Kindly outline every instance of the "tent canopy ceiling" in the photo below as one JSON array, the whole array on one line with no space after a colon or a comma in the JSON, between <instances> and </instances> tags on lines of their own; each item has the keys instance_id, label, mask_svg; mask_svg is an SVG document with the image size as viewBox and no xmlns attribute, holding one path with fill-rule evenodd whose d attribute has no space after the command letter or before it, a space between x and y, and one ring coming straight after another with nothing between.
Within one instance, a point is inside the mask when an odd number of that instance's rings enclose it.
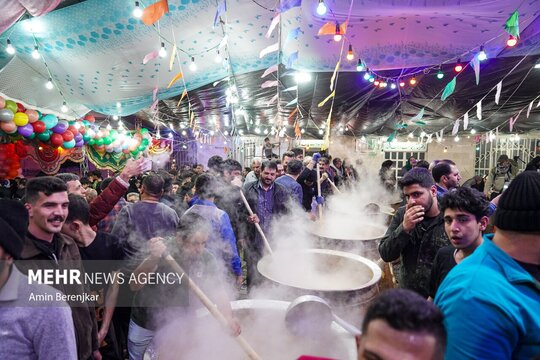
<instances>
[{"instance_id":1,"label":"tent canopy ceiling","mask_svg":"<svg viewBox=\"0 0 540 360\"><path fill-rule=\"evenodd\" d=\"M389 133L396 123L416 114L424 106L430 123L426 128L434 131L447 126L481 98L525 56L530 58L521 63L503 83L518 85L540 54L540 0L523 1L519 6L521 40L515 48L504 48L507 35L503 25L516 7L516 0L357 0L353 2L334 0L324 1L332 11L321 17L315 11L318 0L304 0L301 6L282 13L280 23L270 38L265 38L274 14L275 0L229 0L223 23L215 27L216 0L169 0L169 11L155 27L147 26L132 16L133 0L55 1L61 8L42 16L20 21L0 35L0 47L3 51L8 37L17 50L15 57L0 51L0 92L35 106L58 111L65 99L70 109L68 115L77 117L91 110L105 114L126 116L137 113L143 117L152 103L154 88L158 88L159 108L164 121L188 121L187 100L176 109L180 94L187 88L197 124L210 129L217 120L223 129L237 118L225 101L226 80L213 88L212 83L228 77L234 79L241 99L235 108L244 107L247 112L247 122L240 119L238 126L249 130L259 123L263 125L276 120L285 124L292 109L285 107L292 95L282 91L279 99L281 108L267 103L276 92L275 88L262 89L261 84L267 80L275 80L275 73L261 80L262 71L277 63L286 64L291 55L298 52L298 58L292 69L312 72L316 81L299 87L299 112L309 130L315 131L328 116L329 106L318 108L316 104L328 95L331 73L351 43L355 56L354 62L342 60L333 115L334 121L348 123L356 131ZM459 76L456 93L445 102L431 101L451 77L441 82L423 73L423 69L444 64L443 68L450 76L452 64L459 58L464 62L472 59L482 44L491 59L487 65L482 65L480 86L476 86L472 69ZM367 86L355 71L357 58L362 58L371 70L382 76L395 77L416 72L419 86L398 92L379 91ZM508 120L509 113L540 94L538 74L530 73L510 102L482 124L488 128ZM343 48L328 35L317 35L325 22L343 22L349 17ZM169 56L142 63L145 55L160 48L161 41L165 43ZM277 42L281 38L281 51L259 58L260 51ZM225 36L228 44L220 50L231 69L213 60ZM178 55L171 71L168 60L174 43L178 48ZM167 86L182 66L184 77L167 90ZM286 75L280 78L283 89L294 85L293 77ZM50 92L43 85L50 76L57 87ZM36 60L30 55L37 44L43 59ZM194 56L199 70L193 73L187 69ZM286 38L298 28L297 38ZM535 126L524 121L522 129ZM504 91L511 93L516 89L507 87ZM282 65L280 75L287 74Z\"/></svg>"}]
</instances>

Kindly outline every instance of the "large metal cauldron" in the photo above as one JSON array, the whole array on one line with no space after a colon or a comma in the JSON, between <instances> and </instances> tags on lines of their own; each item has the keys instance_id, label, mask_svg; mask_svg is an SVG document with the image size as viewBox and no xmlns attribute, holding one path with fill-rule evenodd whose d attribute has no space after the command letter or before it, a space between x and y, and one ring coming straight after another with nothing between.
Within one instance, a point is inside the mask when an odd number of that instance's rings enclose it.
<instances>
[{"instance_id":1,"label":"large metal cauldron","mask_svg":"<svg viewBox=\"0 0 540 360\"><path fill-rule=\"evenodd\" d=\"M315 244L316 247L340 250L355 253L376 262L381 258L378 249L379 242L386 232L386 227L383 225L377 225L382 223L379 218L373 217L366 215L355 218L351 216L340 216L333 213L327 213L322 221L318 221L315 225L310 227L309 231L316 237Z\"/></svg>"},{"instance_id":2,"label":"large metal cauldron","mask_svg":"<svg viewBox=\"0 0 540 360\"><path fill-rule=\"evenodd\" d=\"M290 303L285 301L267 300L241 300L230 303L234 313L242 327L242 334L254 349L264 360L273 359L295 359L302 355L311 355L329 358L350 360L357 359L355 338L336 323L332 323L330 330L324 336L313 339L294 335L287 330L285 323L285 314ZM193 326L187 329L188 338L184 338L174 329L166 329L156 335L159 344L155 344L156 350L149 350L145 356L145 360L208 359L239 360L247 358L236 342L222 330L206 309L199 309L197 318L202 327Z\"/></svg>"},{"instance_id":3,"label":"large metal cauldron","mask_svg":"<svg viewBox=\"0 0 540 360\"><path fill-rule=\"evenodd\" d=\"M373 262L356 254L326 249L309 249L301 251L279 252L263 257L258 264L258 270L265 278L285 288L289 300L301 295L310 294L319 296L336 306L354 306L366 304L379 292L378 286L382 273L380 267Z\"/></svg>"}]
</instances>

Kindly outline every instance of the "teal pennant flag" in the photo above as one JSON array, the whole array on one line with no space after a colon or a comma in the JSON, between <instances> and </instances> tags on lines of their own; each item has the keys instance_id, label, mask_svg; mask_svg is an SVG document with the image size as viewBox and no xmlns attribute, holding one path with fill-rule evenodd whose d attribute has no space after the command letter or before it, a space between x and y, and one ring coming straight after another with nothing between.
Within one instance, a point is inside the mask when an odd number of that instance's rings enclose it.
<instances>
[{"instance_id":1,"label":"teal pennant flag","mask_svg":"<svg viewBox=\"0 0 540 360\"><path fill-rule=\"evenodd\" d=\"M454 92L456 84L456 77L454 77L446 86L441 97L442 102L443 101L445 100Z\"/></svg>"}]
</instances>

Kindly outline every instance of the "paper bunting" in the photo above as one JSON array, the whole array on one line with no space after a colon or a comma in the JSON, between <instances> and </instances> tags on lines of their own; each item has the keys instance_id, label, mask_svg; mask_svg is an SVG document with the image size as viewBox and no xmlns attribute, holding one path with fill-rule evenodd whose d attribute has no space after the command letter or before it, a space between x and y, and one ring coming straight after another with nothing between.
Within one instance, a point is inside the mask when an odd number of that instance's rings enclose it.
<instances>
[{"instance_id":1,"label":"paper bunting","mask_svg":"<svg viewBox=\"0 0 540 360\"><path fill-rule=\"evenodd\" d=\"M152 104L150 108L150 109L152 112L156 111L156 110L158 103L159 100L156 99Z\"/></svg>"},{"instance_id":2,"label":"paper bunting","mask_svg":"<svg viewBox=\"0 0 540 360\"><path fill-rule=\"evenodd\" d=\"M190 127L193 127L193 123L195 118L195 116L194 112L191 112L190 117Z\"/></svg>"},{"instance_id":3,"label":"paper bunting","mask_svg":"<svg viewBox=\"0 0 540 360\"><path fill-rule=\"evenodd\" d=\"M144 24L148 25L152 25L157 21L165 14L169 11L168 4L168 0L160 0L148 6L143 10L143 14L141 18Z\"/></svg>"},{"instance_id":4,"label":"paper bunting","mask_svg":"<svg viewBox=\"0 0 540 360\"><path fill-rule=\"evenodd\" d=\"M226 0L222 0L218 5L215 16L214 21L214 25L212 26L216 27L219 19L222 14L227 11Z\"/></svg>"},{"instance_id":5,"label":"paper bunting","mask_svg":"<svg viewBox=\"0 0 540 360\"><path fill-rule=\"evenodd\" d=\"M178 74L174 76L174 77L169 83L167 87L168 88L169 88L177 81L183 77L183 73L181 72L178 73Z\"/></svg>"},{"instance_id":6,"label":"paper bunting","mask_svg":"<svg viewBox=\"0 0 540 360\"><path fill-rule=\"evenodd\" d=\"M499 136L499 130L498 126L495 130L495 134L497 135L495 135L497 139Z\"/></svg>"},{"instance_id":7,"label":"paper bunting","mask_svg":"<svg viewBox=\"0 0 540 360\"><path fill-rule=\"evenodd\" d=\"M336 33L336 23L334 22L327 22L319 29L318 34L319 35L335 35ZM345 35L347 27L348 21L343 22L340 26L339 24L340 30L341 35Z\"/></svg>"},{"instance_id":8,"label":"paper bunting","mask_svg":"<svg viewBox=\"0 0 540 360\"><path fill-rule=\"evenodd\" d=\"M297 61L298 57L298 51L292 53L288 58L286 66L287 69L291 69L296 61Z\"/></svg>"},{"instance_id":9,"label":"paper bunting","mask_svg":"<svg viewBox=\"0 0 540 360\"><path fill-rule=\"evenodd\" d=\"M266 38L270 38L273 31L279 22L280 20L280 14L278 13L272 20L269 28L265 36Z\"/></svg>"},{"instance_id":10,"label":"paper bunting","mask_svg":"<svg viewBox=\"0 0 540 360\"><path fill-rule=\"evenodd\" d=\"M502 88L502 81L501 81L497 84L497 88L495 98L495 102L498 106L499 102Z\"/></svg>"},{"instance_id":11,"label":"paper bunting","mask_svg":"<svg viewBox=\"0 0 540 360\"><path fill-rule=\"evenodd\" d=\"M417 125L422 126L426 125L426 123L422 121L415 121L414 123Z\"/></svg>"},{"instance_id":12,"label":"paper bunting","mask_svg":"<svg viewBox=\"0 0 540 360\"><path fill-rule=\"evenodd\" d=\"M285 41L285 45L286 44L290 41L297 38L301 30L300 31L300 27L297 27L297 28L290 30Z\"/></svg>"},{"instance_id":13,"label":"paper bunting","mask_svg":"<svg viewBox=\"0 0 540 360\"><path fill-rule=\"evenodd\" d=\"M460 120L458 119L459 120L455 120L452 131L452 136L454 136L458 133L460 124Z\"/></svg>"},{"instance_id":14,"label":"paper bunting","mask_svg":"<svg viewBox=\"0 0 540 360\"><path fill-rule=\"evenodd\" d=\"M170 58L169 65L169 70L171 71L176 57L177 49L176 44L174 44L173 47Z\"/></svg>"},{"instance_id":15,"label":"paper bunting","mask_svg":"<svg viewBox=\"0 0 540 360\"><path fill-rule=\"evenodd\" d=\"M508 19L505 24L505 30L511 35L517 38L519 38L519 14L517 9Z\"/></svg>"},{"instance_id":16,"label":"paper bunting","mask_svg":"<svg viewBox=\"0 0 540 360\"><path fill-rule=\"evenodd\" d=\"M529 105L527 110L526 117L529 118L529 115L531 110L534 103L534 99L533 101L531 101Z\"/></svg>"},{"instance_id":17,"label":"paper bunting","mask_svg":"<svg viewBox=\"0 0 540 360\"><path fill-rule=\"evenodd\" d=\"M157 98L158 87L156 87L158 86L154 87L152 95L153 95L152 98L154 102Z\"/></svg>"},{"instance_id":18,"label":"paper bunting","mask_svg":"<svg viewBox=\"0 0 540 360\"><path fill-rule=\"evenodd\" d=\"M540 100L539 100L535 108L536 108L540 107Z\"/></svg>"},{"instance_id":19,"label":"paper bunting","mask_svg":"<svg viewBox=\"0 0 540 360\"><path fill-rule=\"evenodd\" d=\"M298 85L296 85L291 87L290 87L284 90L285 91L297 91L298 89Z\"/></svg>"},{"instance_id":20,"label":"paper bunting","mask_svg":"<svg viewBox=\"0 0 540 360\"><path fill-rule=\"evenodd\" d=\"M473 65L474 73L475 71L476 85L480 84L479 83L480 71L480 62L477 56L475 56L471 61L471 62Z\"/></svg>"},{"instance_id":21,"label":"paper bunting","mask_svg":"<svg viewBox=\"0 0 540 360\"><path fill-rule=\"evenodd\" d=\"M509 119L509 127L511 133L513 130L514 125L517 121L520 115L523 110L523 107L518 113L517 115L512 118ZM498 132L498 127L497 130Z\"/></svg>"},{"instance_id":22,"label":"paper bunting","mask_svg":"<svg viewBox=\"0 0 540 360\"><path fill-rule=\"evenodd\" d=\"M408 124L402 123L398 123L400 124L396 124L395 129L398 130L404 129L408 127Z\"/></svg>"},{"instance_id":23,"label":"paper bunting","mask_svg":"<svg viewBox=\"0 0 540 360\"><path fill-rule=\"evenodd\" d=\"M187 89L184 89L177 105L177 107L178 107L184 98L187 94Z\"/></svg>"},{"instance_id":24,"label":"paper bunting","mask_svg":"<svg viewBox=\"0 0 540 360\"><path fill-rule=\"evenodd\" d=\"M219 45L218 46L219 49L221 49L226 45L228 40L228 36L226 34L222 39Z\"/></svg>"},{"instance_id":25,"label":"paper bunting","mask_svg":"<svg viewBox=\"0 0 540 360\"><path fill-rule=\"evenodd\" d=\"M411 117L410 121L418 121L422 119L424 115L425 110L426 109L422 108L417 115L415 115L412 119Z\"/></svg>"},{"instance_id":26,"label":"paper bunting","mask_svg":"<svg viewBox=\"0 0 540 360\"><path fill-rule=\"evenodd\" d=\"M331 78L330 89L330 91L333 91L334 83L336 75L340 67L341 61L342 60L339 60L335 67L333 74Z\"/></svg>"},{"instance_id":27,"label":"paper bunting","mask_svg":"<svg viewBox=\"0 0 540 360\"><path fill-rule=\"evenodd\" d=\"M441 100L444 101L454 92L456 84L456 77L454 77L446 86L441 97Z\"/></svg>"},{"instance_id":28,"label":"paper bunting","mask_svg":"<svg viewBox=\"0 0 540 360\"><path fill-rule=\"evenodd\" d=\"M282 0L280 5L277 9L278 12L283 13L295 7L297 7L301 6L301 0Z\"/></svg>"},{"instance_id":29,"label":"paper bunting","mask_svg":"<svg viewBox=\"0 0 540 360\"><path fill-rule=\"evenodd\" d=\"M296 139L300 139L301 137L301 130L299 126L298 122L295 122L295 133Z\"/></svg>"},{"instance_id":30,"label":"paper bunting","mask_svg":"<svg viewBox=\"0 0 540 360\"><path fill-rule=\"evenodd\" d=\"M444 132L444 129L439 130L441 131L435 133L437 141L440 142L442 141Z\"/></svg>"},{"instance_id":31,"label":"paper bunting","mask_svg":"<svg viewBox=\"0 0 540 360\"><path fill-rule=\"evenodd\" d=\"M388 137L386 141L389 143L393 141L395 138L397 134L397 131L395 131L391 133L389 137Z\"/></svg>"},{"instance_id":32,"label":"paper bunting","mask_svg":"<svg viewBox=\"0 0 540 360\"><path fill-rule=\"evenodd\" d=\"M318 108L319 107L325 106L324 105L327 101L335 96L335 91L333 91L330 95L318 104Z\"/></svg>"},{"instance_id":33,"label":"paper bunting","mask_svg":"<svg viewBox=\"0 0 540 360\"><path fill-rule=\"evenodd\" d=\"M229 77L226 77L222 79L214 82L213 84L213 88L214 87L220 83L224 81L228 81L229 79Z\"/></svg>"},{"instance_id":34,"label":"paper bunting","mask_svg":"<svg viewBox=\"0 0 540 360\"><path fill-rule=\"evenodd\" d=\"M464 130L467 130L469 122L469 118L468 113L467 111L464 115L463 126Z\"/></svg>"},{"instance_id":35,"label":"paper bunting","mask_svg":"<svg viewBox=\"0 0 540 360\"><path fill-rule=\"evenodd\" d=\"M273 87L278 85L278 81L276 80L274 81L265 81L261 86L261 88L266 88Z\"/></svg>"},{"instance_id":36,"label":"paper bunting","mask_svg":"<svg viewBox=\"0 0 540 360\"><path fill-rule=\"evenodd\" d=\"M273 96L271 100L267 103L267 107L268 106L272 104L277 100L278 94L277 94Z\"/></svg>"},{"instance_id":37,"label":"paper bunting","mask_svg":"<svg viewBox=\"0 0 540 360\"><path fill-rule=\"evenodd\" d=\"M147 64L149 61L154 59L158 57L159 54L158 51L153 51L144 56L143 63L143 64Z\"/></svg>"},{"instance_id":38,"label":"paper bunting","mask_svg":"<svg viewBox=\"0 0 540 360\"><path fill-rule=\"evenodd\" d=\"M268 54L279 50L279 43L275 43L275 44L269 46L262 50L261 51L259 55L260 58L262 58Z\"/></svg>"},{"instance_id":39,"label":"paper bunting","mask_svg":"<svg viewBox=\"0 0 540 360\"><path fill-rule=\"evenodd\" d=\"M291 106L292 105L297 104L298 98L296 98L294 99L285 105L285 107Z\"/></svg>"},{"instance_id":40,"label":"paper bunting","mask_svg":"<svg viewBox=\"0 0 540 360\"><path fill-rule=\"evenodd\" d=\"M272 73L277 71L278 69L278 64L274 65L265 70L265 71L261 77L262 78L263 78Z\"/></svg>"},{"instance_id":41,"label":"paper bunting","mask_svg":"<svg viewBox=\"0 0 540 360\"><path fill-rule=\"evenodd\" d=\"M480 120L482 120L482 102L481 100L477 103L476 107L477 105L477 118Z\"/></svg>"},{"instance_id":42,"label":"paper bunting","mask_svg":"<svg viewBox=\"0 0 540 360\"><path fill-rule=\"evenodd\" d=\"M293 118L294 115L298 112L298 108L296 108L290 113L292 114L289 114L288 118L289 120Z\"/></svg>"}]
</instances>

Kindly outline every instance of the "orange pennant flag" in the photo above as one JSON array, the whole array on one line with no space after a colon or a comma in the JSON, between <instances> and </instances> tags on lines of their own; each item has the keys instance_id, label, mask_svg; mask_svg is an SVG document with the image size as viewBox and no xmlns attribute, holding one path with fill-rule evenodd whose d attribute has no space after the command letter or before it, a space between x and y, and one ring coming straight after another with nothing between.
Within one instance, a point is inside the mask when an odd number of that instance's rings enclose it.
<instances>
[{"instance_id":1,"label":"orange pennant flag","mask_svg":"<svg viewBox=\"0 0 540 360\"><path fill-rule=\"evenodd\" d=\"M336 33L336 23L334 22L327 22L319 29L318 34L319 35L335 35ZM346 21L340 25L340 32L343 36L346 32L348 21Z\"/></svg>"},{"instance_id":2,"label":"orange pennant flag","mask_svg":"<svg viewBox=\"0 0 540 360\"><path fill-rule=\"evenodd\" d=\"M297 108L294 108L296 109L292 111L288 118L289 119L291 119L298 110L298 106Z\"/></svg>"},{"instance_id":3,"label":"orange pennant flag","mask_svg":"<svg viewBox=\"0 0 540 360\"><path fill-rule=\"evenodd\" d=\"M297 139L300 138L301 138L301 130L299 126L298 122L295 122L295 135Z\"/></svg>"},{"instance_id":4,"label":"orange pennant flag","mask_svg":"<svg viewBox=\"0 0 540 360\"><path fill-rule=\"evenodd\" d=\"M167 87L168 88L169 88L177 81L183 77L183 73L181 72L179 72L170 82Z\"/></svg>"},{"instance_id":5,"label":"orange pennant flag","mask_svg":"<svg viewBox=\"0 0 540 360\"><path fill-rule=\"evenodd\" d=\"M177 105L177 107L179 106L183 99L187 94L187 89L184 89L184 90L179 101Z\"/></svg>"},{"instance_id":6,"label":"orange pennant flag","mask_svg":"<svg viewBox=\"0 0 540 360\"><path fill-rule=\"evenodd\" d=\"M143 10L143 14L141 19L145 25L152 25L157 21L165 14L169 11L168 4L168 0L160 0L148 6Z\"/></svg>"}]
</instances>

